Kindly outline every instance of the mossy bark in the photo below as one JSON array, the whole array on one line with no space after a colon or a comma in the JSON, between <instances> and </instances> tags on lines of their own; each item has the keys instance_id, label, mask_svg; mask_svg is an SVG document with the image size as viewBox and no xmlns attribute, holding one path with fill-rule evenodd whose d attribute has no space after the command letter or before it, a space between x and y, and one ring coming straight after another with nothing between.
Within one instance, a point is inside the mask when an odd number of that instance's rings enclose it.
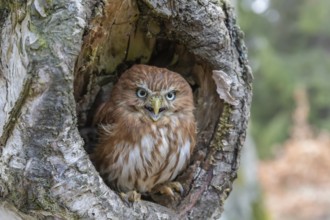
<instances>
[{"instance_id":1,"label":"mossy bark","mask_svg":"<svg viewBox=\"0 0 330 220\"><path fill-rule=\"evenodd\" d=\"M78 0L66 1L56 0L48 1L32 0L27 2L8 1L0 6L1 53L0 76L0 205L13 210L24 218L43 218L50 216L67 219L137 219L218 218L221 214L224 201L227 197L238 168L239 156L245 137L251 99L251 72L247 62L246 53L241 32L236 24L233 9L227 1L188 1L126 0L90 1ZM142 201L129 205L122 202L118 195L106 186L95 170L86 152L93 145L86 137L85 142L81 138L90 127L94 110L102 99L102 93L109 92L120 74L136 62L168 68L183 75L193 88L198 126L198 144L189 168L177 179L184 184L185 196L174 201L161 197L153 199L157 202Z\"/></svg>"}]
</instances>

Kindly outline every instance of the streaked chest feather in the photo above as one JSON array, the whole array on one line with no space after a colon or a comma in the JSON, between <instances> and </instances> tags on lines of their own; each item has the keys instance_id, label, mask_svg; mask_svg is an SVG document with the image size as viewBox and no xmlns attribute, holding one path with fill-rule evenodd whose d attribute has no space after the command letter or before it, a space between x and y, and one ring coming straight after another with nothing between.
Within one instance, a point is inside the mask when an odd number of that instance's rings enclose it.
<instances>
[{"instance_id":1,"label":"streaked chest feather","mask_svg":"<svg viewBox=\"0 0 330 220\"><path fill-rule=\"evenodd\" d=\"M157 184L173 180L186 166L190 157L192 139L191 141L188 135L184 137L182 131L175 129L170 129L166 127L157 129L156 126L153 126L150 133L142 135L139 142L132 144L123 140L122 140L113 147L113 152L105 158L106 162L101 165L100 172L111 186L122 191L128 191L136 189L140 192L146 192L151 190Z\"/></svg>"}]
</instances>

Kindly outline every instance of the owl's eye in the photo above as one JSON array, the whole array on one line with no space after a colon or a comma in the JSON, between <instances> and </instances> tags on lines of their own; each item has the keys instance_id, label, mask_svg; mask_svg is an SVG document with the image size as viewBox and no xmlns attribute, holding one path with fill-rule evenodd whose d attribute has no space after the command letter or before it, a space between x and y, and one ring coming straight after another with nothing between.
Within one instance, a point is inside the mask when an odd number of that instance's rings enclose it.
<instances>
[{"instance_id":1,"label":"owl's eye","mask_svg":"<svg viewBox=\"0 0 330 220\"><path fill-rule=\"evenodd\" d=\"M176 96L176 92L174 91L172 91L166 94L166 99L170 101L173 101L174 100Z\"/></svg>"},{"instance_id":2,"label":"owl's eye","mask_svg":"<svg viewBox=\"0 0 330 220\"><path fill-rule=\"evenodd\" d=\"M136 93L137 97L141 98L145 98L147 95L148 94L146 90L142 88L138 88L140 89L137 89Z\"/></svg>"}]
</instances>

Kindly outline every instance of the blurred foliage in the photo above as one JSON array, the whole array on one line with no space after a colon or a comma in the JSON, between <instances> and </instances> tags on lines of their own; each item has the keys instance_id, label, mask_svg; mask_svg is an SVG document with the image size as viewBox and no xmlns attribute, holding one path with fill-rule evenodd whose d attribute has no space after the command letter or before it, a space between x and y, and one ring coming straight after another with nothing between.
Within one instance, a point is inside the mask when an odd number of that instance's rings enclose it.
<instances>
[{"instance_id":1,"label":"blurred foliage","mask_svg":"<svg viewBox=\"0 0 330 220\"><path fill-rule=\"evenodd\" d=\"M253 218L255 220L271 220L272 218L271 219L270 215L265 207L265 202L263 196L260 194L256 201L252 204Z\"/></svg>"},{"instance_id":2,"label":"blurred foliage","mask_svg":"<svg viewBox=\"0 0 330 220\"><path fill-rule=\"evenodd\" d=\"M283 142L290 134L292 122L291 117L295 106L293 95L295 89L302 86L307 89L310 103L310 114L309 121L312 126L319 130L326 129L330 130L330 30L329 26L330 14L328 10L330 6L330 1L318 0L239 0L237 3L239 23L246 35L246 42L249 49L249 58L255 75L253 101L251 113L252 120L251 124L252 134L257 144L259 155L263 158L271 156L277 143ZM268 5L262 10L258 10L256 2Z\"/></svg>"}]
</instances>

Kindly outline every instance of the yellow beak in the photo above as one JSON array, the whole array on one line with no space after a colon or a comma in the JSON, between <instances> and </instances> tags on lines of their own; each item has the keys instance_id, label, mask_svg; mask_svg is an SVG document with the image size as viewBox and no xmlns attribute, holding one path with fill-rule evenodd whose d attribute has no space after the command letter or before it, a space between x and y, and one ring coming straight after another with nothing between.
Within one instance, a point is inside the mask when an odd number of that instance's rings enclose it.
<instances>
[{"instance_id":1,"label":"yellow beak","mask_svg":"<svg viewBox=\"0 0 330 220\"><path fill-rule=\"evenodd\" d=\"M151 105L153 109L155 115L158 115L160 107L161 107L161 97L157 96L153 96L151 99Z\"/></svg>"}]
</instances>

